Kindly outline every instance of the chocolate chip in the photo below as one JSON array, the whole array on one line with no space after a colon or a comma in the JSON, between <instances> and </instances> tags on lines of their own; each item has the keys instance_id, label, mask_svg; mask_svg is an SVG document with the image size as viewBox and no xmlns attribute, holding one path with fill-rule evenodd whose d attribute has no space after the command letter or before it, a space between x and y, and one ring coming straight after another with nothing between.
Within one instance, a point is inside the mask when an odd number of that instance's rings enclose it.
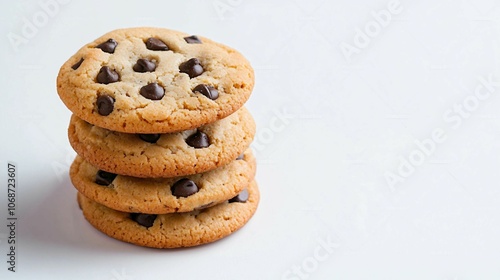
<instances>
[{"instance_id":1,"label":"chocolate chip","mask_svg":"<svg viewBox=\"0 0 500 280\"><path fill-rule=\"evenodd\" d=\"M153 214L132 213L131 213L130 216L130 218L139 224L147 228L153 226L154 222L157 217L157 215Z\"/></svg>"},{"instance_id":2,"label":"chocolate chip","mask_svg":"<svg viewBox=\"0 0 500 280\"><path fill-rule=\"evenodd\" d=\"M107 116L108 115L112 112L114 108L114 104L115 100L114 98L108 95L105 94L100 96L97 99L97 105L98 113L103 116Z\"/></svg>"},{"instance_id":3,"label":"chocolate chip","mask_svg":"<svg viewBox=\"0 0 500 280\"><path fill-rule=\"evenodd\" d=\"M187 43L192 44L200 44L203 42L195 35L191 35L193 36L184 37L184 39Z\"/></svg>"},{"instance_id":4,"label":"chocolate chip","mask_svg":"<svg viewBox=\"0 0 500 280\"><path fill-rule=\"evenodd\" d=\"M214 100L218 98L218 91L214 87L204 84L198 84L193 90L193 92L198 92L202 94L208 98L212 100Z\"/></svg>"},{"instance_id":5,"label":"chocolate chip","mask_svg":"<svg viewBox=\"0 0 500 280\"><path fill-rule=\"evenodd\" d=\"M155 62L152 61L147 59L138 59L136 64L133 66L133 70L136 72L144 73L145 72L151 72L155 70L156 69L156 65Z\"/></svg>"},{"instance_id":6,"label":"chocolate chip","mask_svg":"<svg viewBox=\"0 0 500 280\"><path fill-rule=\"evenodd\" d=\"M161 134L139 134L139 136L143 141L151 143L156 143L161 136Z\"/></svg>"},{"instance_id":7,"label":"chocolate chip","mask_svg":"<svg viewBox=\"0 0 500 280\"><path fill-rule=\"evenodd\" d=\"M215 204L216 203L212 201L212 202L205 204L201 206L195 208L194 210L196 211L205 209Z\"/></svg>"},{"instance_id":8,"label":"chocolate chip","mask_svg":"<svg viewBox=\"0 0 500 280\"><path fill-rule=\"evenodd\" d=\"M97 82L103 84L107 84L116 82L119 80L119 76L117 72L116 71L111 69L107 66L103 66L100 70L97 76Z\"/></svg>"},{"instance_id":9,"label":"chocolate chip","mask_svg":"<svg viewBox=\"0 0 500 280\"><path fill-rule=\"evenodd\" d=\"M106 42L100 44L95 48L99 48L103 51L107 53L114 53L115 49L117 45L117 42L113 39L111 38L106 41Z\"/></svg>"},{"instance_id":10,"label":"chocolate chip","mask_svg":"<svg viewBox=\"0 0 500 280\"><path fill-rule=\"evenodd\" d=\"M96 175L95 179L95 183L105 186L109 186L116 177L118 175L101 170L99 170Z\"/></svg>"},{"instance_id":11,"label":"chocolate chip","mask_svg":"<svg viewBox=\"0 0 500 280\"><path fill-rule=\"evenodd\" d=\"M244 153L240 155L236 158L236 160L240 160L244 159Z\"/></svg>"},{"instance_id":12,"label":"chocolate chip","mask_svg":"<svg viewBox=\"0 0 500 280\"><path fill-rule=\"evenodd\" d=\"M236 196L229 200L229 203L237 202L241 202L243 203L247 201L249 196L247 189L245 189L242 191Z\"/></svg>"},{"instance_id":13,"label":"chocolate chip","mask_svg":"<svg viewBox=\"0 0 500 280\"><path fill-rule=\"evenodd\" d=\"M169 50L168 46L162 41L156 38L155 38L152 37L147 39L146 44L147 49L152 50Z\"/></svg>"},{"instance_id":14,"label":"chocolate chip","mask_svg":"<svg viewBox=\"0 0 500 280\"><path fill-rule=\"evenodd\" d=\"M177 197L187 197L194 194L198 192L198 187L193 181L186 178L185 178L178 181L172 185L171 190L172 194L176 196Z\"/></svg>"},{"instance_id":15,"label":"chocolate chip","mask_svg":"<svg viewBox=\"0 0 500 280\"><path fill-rule=\"evenodd\" d=\"M197 132L191 135L186 139L186 143L190 146L196 148L205 148L209 146L210 146L210 141L208 136L204 133L200 131L197 131Z\"/></svg>"},{"instance_id":16,"label":"chocolate chip","mask_svg":"<svg viewBox=\"0 0 500 280\"><path fill-rule=\"evenodd\" d=\"M192 58L180 64L179 67L180 72L188 74L191 79L200 75L204 72L204 70L200 63L199 59L195 58Z\"/></svg>"},{"instance_id":17,"label":"chocolate chip","mask_svg":"<svg viewBox=\"0 0 500 280\"><path fill-rule=\"evenodd\" d=\"M165 89L156 83L151 83L142 87L140 90L140 94L146 98L153 100L158 100L162 99L165 93Z\"/></svg>"},{"instance_id":18,"label":"chocolate chip","mask_svg":"<svg viewBox=\"0 0 500 280\"><path fill-rule=\"evenodd\" d=\"M79 61L72 66L70 67L74 70L78 69L84 60L82 57Z\"/></svg>"}]
</instances>

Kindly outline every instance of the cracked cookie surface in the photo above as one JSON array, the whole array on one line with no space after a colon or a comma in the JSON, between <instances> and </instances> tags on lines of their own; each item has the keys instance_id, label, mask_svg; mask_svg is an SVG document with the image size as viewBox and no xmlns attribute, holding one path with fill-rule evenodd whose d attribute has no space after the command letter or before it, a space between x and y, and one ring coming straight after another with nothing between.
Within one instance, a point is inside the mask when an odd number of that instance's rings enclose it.
<instances>
[{"instance_id":1,"label":"cracked cookie surface","mask_svg":"<svg viewBox=\"0 0 500 280\"><path fill-rule=\"evenodd\" d=\"M116 132L92 125L73 115L70 122L68 133L70 143L77 153L93 165L105 171L117 174L139 177L173 177L205 172L227 164L235 159L248 148L255 134L255 124L249 112L243 107L236 112L225 118L193 130L157 135L141 135ZM201 138L197 139L201 132L205 135L207 139ZM208 141L208 146L204 145L203 140ZM202 145L199 149L197 145Z\"/></svg>"},{"instance_id":2,"label":"cracked cookie surface","mask_svg":"<svg viewBox=\"0 0 500 280\"><path fill-rule=\"evenodd\" d=\"M115 131L131 133L166 133L192 129L225 117L239 109L249 99L254 83L254 72L248 61L237 51L207 38L161 28L144 28L115 29L83 47L61 67L57 79L58 94L67 107L77 116L92 124Z\"/></svg>"},{"instance_id":3,"label":"cracked cookie surface","mask_svg":"<svg viewBox=\"0 0 500 280\"><path fill-rule=\"evenodd\" d=\"M112 209L125 212L139 213L160 214L179 212L187 212L215 205L233 198L250 184L255 174L256 162L249 148L241 159L235 160L226 165L204 173L181 177L154 179L138 178L119 175L115 176L109 175L107 180L103 180L104 175L100 173L99 169L77 156L70 168L71 181L77 190L88 198ZM185 197L176 195L174 187L177 182L188 179L192 181L197 187L197 191Z\"/></svg>"},{"instance_id":4,"label":"cracked cookie surface","mask_svg":"<svg viewBox=\"0 0 500 280\"><path fill-rule=\"evenodd\" d=\"M113 238L141 246L160 248L173 248L194 246L212 242L229 235L246 224L256 211L259 202L260 196L256 182L252 181L247 189L248 195L246 202L225 202L212 207L185 213L177 213L158 215L151 215L131 214L110 209L87 198L79 193L78 202L85 218L98 230Z\"/></svg>"}]
</instances>

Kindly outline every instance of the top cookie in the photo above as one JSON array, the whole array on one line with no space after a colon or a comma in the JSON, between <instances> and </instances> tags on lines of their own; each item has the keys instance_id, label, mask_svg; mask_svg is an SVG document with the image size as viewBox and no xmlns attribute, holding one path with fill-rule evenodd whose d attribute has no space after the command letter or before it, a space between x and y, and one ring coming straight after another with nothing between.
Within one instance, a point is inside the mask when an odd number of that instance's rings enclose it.
<instances>
[{"instance_id":1,"label":"top cookie","mask_svg":"<svg viewBox=\"0 0 500 280\"><path fill-rule=\"evenodd\" d=\"M65 104L75 115L92 124L115 131L131 133L166 133L191 129L224 118L239 109L249 98L254 84L254 73L249 63L240 53L233 49L205 38L161 28L131 28L116 30L106 34L83 47L61 67L57 80L57 88L59 96Z\"/></svg>"}]
</instances>

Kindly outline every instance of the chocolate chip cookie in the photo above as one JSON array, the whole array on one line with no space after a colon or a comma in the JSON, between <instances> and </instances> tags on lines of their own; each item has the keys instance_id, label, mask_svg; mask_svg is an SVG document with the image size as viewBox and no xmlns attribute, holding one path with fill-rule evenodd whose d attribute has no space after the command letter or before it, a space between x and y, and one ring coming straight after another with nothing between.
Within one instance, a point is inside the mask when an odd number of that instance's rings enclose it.
<instances>
[{"instance_id":1,"label":"chocolate chip cookie","mask_svg":"<svg viewBox=\"0 0 500 280\"><path fill-rule=\"evenodd\" d=\"M193 129L226 117L240 108L249 97L254 85L254 72L248 61L237 51L207 38L161 28L127 28L110 32L83 47L62 66L57 77L57 89L60 97L67 107L78 117L94 125L115 131L130 133L167 133Z\"/></svg>"},{"instance_id":2,"label":"chocolate chip cookie","mask_svg":"<svg viewBox=\"0 0 500 280\"><path fill-rule=\"evenodd\" d=\"M247 149L253 139L255 132L255 123L246 108L243 107L236 112L225 118L210 124L205 125L193 130L164 134L131 134L116 132L101 128L88 123L73 115L68 129L69 139L72 146L79 155L100 169L112 173L137 177L171 177L188 175L208 171L231 162Z\"/></svg>"},{"instance_id":3,"label":"chocolate chip cookie","mask_svg":"<svg viewBox=\"0 0 500 280\"><path fill-rule=\"evenodd\" d=\"M210 171L185 177L153 179L137 178L113 174L100 170L77 156L70 169L70 176L74 186L81 193L90 199L115 210L126 212L137 212L149 214L162 214L178 212L186 212L215 205L234 197L249 185L255 174L255 159L248 149L239 160L235 160L226 165Z\"/></svg>"},{"instance_id":4,"label":"chocolate chip cookie","mask_svg":"<svg viewBox=\"0 0 500 280\"><path fill-rule=\"evenodd\" d=\"M78 201L85 217L95 228L113 238L141 246L160 248L173 248L194 246L215 241L227 236L245 225L255 212L259 202L259 192L256 182L252 181L248 188L234 198L212 207L184 213L174 213L161 215L137 213L129 213L113 210L89 199L79 193Z\"/></svg>"}]
</instances>

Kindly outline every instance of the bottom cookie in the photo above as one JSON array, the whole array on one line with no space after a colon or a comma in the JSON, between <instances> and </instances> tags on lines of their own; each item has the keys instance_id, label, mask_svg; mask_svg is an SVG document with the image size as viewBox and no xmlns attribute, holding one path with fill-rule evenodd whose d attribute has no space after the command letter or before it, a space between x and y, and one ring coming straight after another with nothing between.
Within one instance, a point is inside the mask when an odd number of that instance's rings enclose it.
<instances>
[{"instance_id":1,"label":"bottom cookie","mask_svg":"<svg viewBox=\"0 0 500 280\"><path fill-rule=\"evenodd\" d=\"M85 217L95 228L113 238L141 246L160 248L170 248L189 247L212 242L227 236L245 225L255 212L259 203L260 195L257 185L254 180L247 189L231 200L215 206L199 210L183 213L176 213L157 215L130 213L116 211L95 202L78 193L78 202Z\"/></svg>"}]
</instances>

